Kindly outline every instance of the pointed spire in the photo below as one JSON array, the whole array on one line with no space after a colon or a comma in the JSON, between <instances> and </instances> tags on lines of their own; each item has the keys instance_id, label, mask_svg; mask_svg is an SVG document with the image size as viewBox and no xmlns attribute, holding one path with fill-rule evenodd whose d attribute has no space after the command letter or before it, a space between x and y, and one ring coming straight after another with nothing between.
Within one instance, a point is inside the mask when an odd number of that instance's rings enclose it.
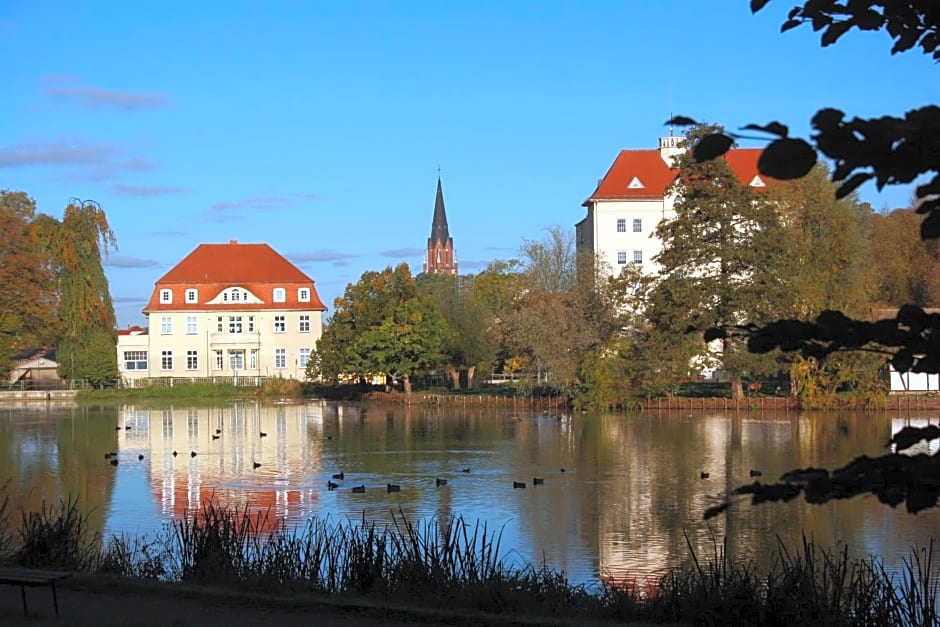
<instances>
[{"instance_id":1,"label":"pointed spire","mask_svg":"<svg viewBox=\"0 0 940 627\"><path fill-rule=\"evenodd\" d=\"M443 196L441 180L439 175L438 179L434 211L430 240L433 244L439 242L445 245L450 239Z\"/></svg>"}]
</instances>

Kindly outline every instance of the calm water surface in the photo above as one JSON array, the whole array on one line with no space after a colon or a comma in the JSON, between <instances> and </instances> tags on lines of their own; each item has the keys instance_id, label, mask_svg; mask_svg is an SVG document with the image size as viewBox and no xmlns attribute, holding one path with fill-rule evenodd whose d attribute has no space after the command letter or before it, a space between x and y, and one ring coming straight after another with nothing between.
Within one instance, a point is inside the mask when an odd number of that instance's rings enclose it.
<instances>
[{"instance_id":1,"label":"calm water surface","mask_svg":"<svg viewBox=\"0 0 940 627\"><path fill-rule=\"evenodd\" d=\"M73 495L87 509L92 528L104 534L151 535L210 500L270 512L271 519L300 523L313 516L385 522L400 511L412 522L457 516L502 532L502 554L512 562L528 561L564 571L572 582L594 584L602 577L645 577L690 560L689 541L701 555L711 555L726 536L730 552L766 564L779 539L794 548L805 534L824 547L847 545L853 554L882 556L889 567L897 567L913 545L923 546L940 527L940 510L911 515L866 497L811 507L802 501L753 507L741 499L726 515L704 522L701 514L736 486L750 482L749 470L759 469L767 481L792 468L811 466L838 467L860 454L878 455L893 432L910 423L922 425L938 416L855 413L649 413L638 416L595 414L556 415L496 409L416 408L307 402L289 403L236 402L207 407L74 406L56 404L0 406L0 491L10 496L14 512ZM339 471L346 475L336 491L328 491L326 482ZM103 454L116 450L120 464L112 467ZM401 492L386 492L386 483L401 484ZM365 494L351 493L352 486L366 485ZM513 489L514 480L527 483L526 489ZM447 479L447 486L435 487L436 478Z\"/></svg>"}]
</instances>

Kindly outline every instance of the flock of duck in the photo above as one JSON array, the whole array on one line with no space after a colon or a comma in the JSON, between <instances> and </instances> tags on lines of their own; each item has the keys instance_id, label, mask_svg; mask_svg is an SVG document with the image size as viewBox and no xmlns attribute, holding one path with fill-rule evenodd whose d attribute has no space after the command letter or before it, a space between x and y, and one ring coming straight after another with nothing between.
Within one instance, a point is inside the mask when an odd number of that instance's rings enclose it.
<instances>
[{"instance_id":1,"label":"flock of duck","mask_svg":"<svg viewBox=\"0 0 940 627\"><path fill-rule=\"evenodd\" d=\"M345 479L345 473L341 472L332 475L332 477L327 483L328 490L333 491L341 486L333 480L341 481ZM114 466L118 466L117 452L112 451L104 454L104 458ZM386 483L386 492L401 492L401 484ZM366 493L366 486L362 484L351 488L352 493ZM436 477L435 482L436 487L448 486L448 480ZM513 481L513 489L525 489L528 484L520 481ZM217 428L210 438L214 441L221 438L222 429ZM544 485L544 478L533 477L531 485ZM130 425L122 427L117 425L116 430L132 430ZM261 467L261 463L253 461L251 466L255 469ZM198 453L194 450L189 453L191 458L197 457ZM262 438L267 437L267 432L261 431L258 436ZM146 457L142 454L138 454L138 460L143 461ZM470 473L470 467L460 470L464 473ZM175 450L171 452L174 458L180 454ZM566 473L566 468L561 468L559 472ZM702 478L707 478L707 473L702 473ZM325 439L333 439L328 434Z\"/></svg>"}]
</instances>

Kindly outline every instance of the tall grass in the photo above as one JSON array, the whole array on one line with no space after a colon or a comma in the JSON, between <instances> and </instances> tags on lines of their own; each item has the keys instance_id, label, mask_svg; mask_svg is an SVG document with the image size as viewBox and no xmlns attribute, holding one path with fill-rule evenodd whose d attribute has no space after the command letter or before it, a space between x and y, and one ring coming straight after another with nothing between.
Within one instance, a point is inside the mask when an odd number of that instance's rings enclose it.
<instances>
[{"instance_id":1,"label":"tall grass","mask_svg":"<svg viewBox=\"0 0 940 627\"><path fill-rule=\"evenodd\" d=\"M291 594L313 593L374 598L405 605L550 617L621 621L692 622L698 624L771 625L938 625L938 588L933 544L911 552L899 574L889 573L877 558L853 560L844 546L837 550L822 550L805 538L796 549L779 542L771 567L761 572L752 562L730 559L726 543L716 544L712 555L700 558L689 543L691 566L672 569L648 584L608 581L598 588L570 584L564 574L544 566L510 567L501 550L501 532L479 522L471 524L460 518L432 519L414 525L400 512L383 528L364 519L357 522L315 518L296 528L271 523L267 514L209 503L150 538L113 537L105 543L90 531L73 500L42 506L39 512L22 513L20 530L12 530L7 501L0 502L0 562L107 573L168 582L225 584Z\"/></svg>"}]
</instances>

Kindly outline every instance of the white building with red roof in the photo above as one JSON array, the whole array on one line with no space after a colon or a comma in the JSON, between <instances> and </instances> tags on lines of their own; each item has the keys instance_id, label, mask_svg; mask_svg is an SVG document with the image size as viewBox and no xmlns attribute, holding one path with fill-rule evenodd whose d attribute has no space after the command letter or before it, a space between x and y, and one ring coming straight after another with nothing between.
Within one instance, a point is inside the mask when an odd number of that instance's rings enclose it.
<instances>
[{"instance_id":1,"label":"white building with red roof","mask_svg":"<svg viewBox=\"0 0 940 627\"><path fill-rule=\"evenodd\" d=\"M130 332L118 334L118 361L122 376L128 380L159 377L190 378L243 376L303 379L306 365L322 332L322 314L326 309L316 291L314 281L267 244L242 244L232 239L228 244L201 244L156 282L151 299L143 311L149 322L147 333Z\"/></svg>"},{"instance_id":2,"label":"white building with red roof","mask_svg":"<svg viewBox=\"0 0 940 627\"><path fill-rule=\"evenodd\" d=\"M589 198L582 203L588 213L576 226L576 244L578 251L591 252L617 275L626 264L640 265L646 274L657 274L659 269L653 260L662 249L662 242L653 235L660 221L675 218L674 204L675 198L669 191L679 171L673 167L673 158L685 150L681 145L684 138L670 135L659 139L659 149L633 150L622 150ZM734 149L725 154L725 158L742 183L755 187L766 187L769 181L758 172L757 163L761 149Z\"/></svg>"}]
</instances>

